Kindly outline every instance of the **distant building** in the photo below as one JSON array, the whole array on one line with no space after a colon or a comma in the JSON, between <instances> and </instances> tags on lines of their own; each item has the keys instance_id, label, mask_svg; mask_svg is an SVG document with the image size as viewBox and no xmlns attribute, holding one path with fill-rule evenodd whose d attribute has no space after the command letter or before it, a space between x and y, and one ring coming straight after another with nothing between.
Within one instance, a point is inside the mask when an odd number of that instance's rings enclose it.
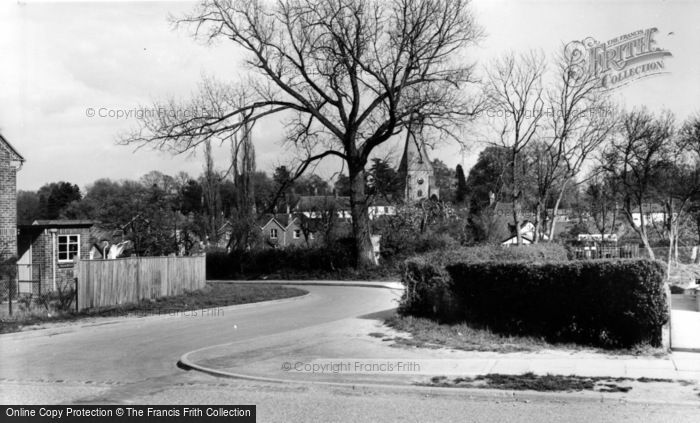
<instances>
[{"instance_id":1,"label":"distant building","mask_svg":"<svg viewBox=\"0 0 700 423\"><path fill-rule=\"evenodd\" d=\"M334 213L338 219L351 219L350 197L346 196L320 195L318 196L301 196L293 208L294 212L302 214L307 218L314 219L325 217L330 211Z\"/></svg>"},{"instance_id":2,"label":"distant building","mask_svg":"<svg viewBox=\"0 0 700 423\"><path fill-rule=\"evenodd\" d=\"M534 224L529 221L525 221L521 223L521 228L520 232L522 244L525 245L531 244L534 242L535 228ZM517 236L515 232L515 224L508 226L511 232L511 236L501 241L501 245L517 245ZM541 235L542 239L546 239L545 235Z\"/></svg>"},{"instance_id":3,"label":"distant building","mask_svg":"<svg viewBox=\"0 0 700 423\"><path fill-rule=\"evenodd\" d=\"M294 213L299 213L310 219L316 219L324 217L329 212L333 212L336 216L339 219L351 222L352 218L350 203L350 197L344 196L301 196L293 209ZM375 198L368 207L369 219L375 219L384 216L391 216L396 215L396 206L381 198Z\"/></svg>"},{"instance_id":4,"label":"distant building","mask_svg":"<svg viewBox=\"0 0 700 423\"><path fill-rule=\"evenodd\" d=\"M433 167L429 159L425 144L422 140L418 140L413 134L409 133L407 136L403 156L398 169L398 174L405 182L405 190L404 199L407 205L426 199L431 199L438 200L440 195L437 186Z\"/></svg>"},{"instance_id":5,"label":"distant building","mask_svg":"<svg viewBox=\"0 0 700 423\"><path fill-rule=\"evenodd\" d=\"M640 227L643 215L645 226L664 223L668 219L668 215L663 205L654 203L650 204L644 204L642 207L642 214L638 211L631 211L632 219L636 227Z\"/></svg>"},{"instance_id":6,"label":"distant building","mask_svg":"<svg viewBox=\"0 0 700 423\"><path fill-rule=\"evenodd\" d=\"M262 234L263 246L270 248L284 248L292 246L306 246L315 242L315 235L309 234L308 243L302 227L301 219L293 214L266 214L258 221Z\"/></svg>"},{"instance_id":7,"label":"distant building","mask_svg":"<svg viewBox=\"0 0 700 423\"><path fill-rule=\"evenodd\" d=\"M14 256L17 254L17 212L16 173L21 167L25 160L9 142L0 133L0 258Z\"/></svg>"}]
</instances>

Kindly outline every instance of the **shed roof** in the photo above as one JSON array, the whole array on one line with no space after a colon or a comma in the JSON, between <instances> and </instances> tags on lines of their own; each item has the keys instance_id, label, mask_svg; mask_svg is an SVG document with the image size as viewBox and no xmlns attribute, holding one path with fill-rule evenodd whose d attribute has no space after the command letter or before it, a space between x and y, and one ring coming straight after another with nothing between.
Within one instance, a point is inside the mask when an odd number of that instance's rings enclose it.
<instances>
[{"instance_id":1,"label":"shed roof","mask_svg":"<svg viewBox=\"0 0 700 423\"><path fill-rule=\"evenodd\" d=\"M59 219L55 220L36 220L30 225L25 225L23 226L40 227L46 227L44 228L53 227L89 227L94 226L95 222L91 220L76 220Z\"/></svg>"}]
</instances>

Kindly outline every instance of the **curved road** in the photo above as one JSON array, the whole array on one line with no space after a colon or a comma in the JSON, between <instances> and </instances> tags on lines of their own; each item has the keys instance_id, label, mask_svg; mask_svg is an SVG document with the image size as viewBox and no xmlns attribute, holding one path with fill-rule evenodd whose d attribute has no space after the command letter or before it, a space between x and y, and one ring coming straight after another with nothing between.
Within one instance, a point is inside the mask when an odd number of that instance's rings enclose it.
<instances>
[{"instance_id":1,"label":"curved road","mask_svg":"<svg viewBox=\"0 0 700 423\"><path fill-rule=\"evenodd\" d=\"M388 422L465 421L494 422L547 422L556 421L579 422L696 422L700 408L657 404L594 403L563 399L527 401L505 396L483 397L467 392L432 393L425 390L306 386L217 378L198 372L187 372L176 367L176 362L182 354L202 347L236 341L244 341L394 308L400 292L388 289L332 286L303 286L310 292L309 296L286 302L225 309L222 314L207 316L166 316L142 318L105 319L16 334L0 335L0 402L6 404L92 403L97 404L257 404L258 421Z\"/></svg>"},{"instance_id":2,"label":"curved road","mask_svg":"<svg viewBox=\"0 0 700 423\"><path fill-rule=\"evenodd\" d=\"M245 340L394 308L400 291L378 288L311 286L298 286L311 294L305 297L277 303L262 304L249 307L221 309L205 315L200 312L195 316L182 315L113 319L108 322L88 324L79 323L68 326L0 336L0 379L27 380L53 380L134 382L183 372L176 367L177 359L186 352L211 345Z\"/></svg>"}]
</instances>

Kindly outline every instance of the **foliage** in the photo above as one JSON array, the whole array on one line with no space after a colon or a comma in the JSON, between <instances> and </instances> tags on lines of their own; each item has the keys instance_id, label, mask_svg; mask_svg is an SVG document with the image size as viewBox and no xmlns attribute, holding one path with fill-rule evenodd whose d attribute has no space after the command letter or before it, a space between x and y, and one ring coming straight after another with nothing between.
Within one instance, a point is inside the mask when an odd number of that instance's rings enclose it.
<instances>
[{"instance_id":1,"label":"foliage","mask_svg":"<svg viewBox=\"0 0 700 423\"><path fill-rule=\"evenodd\" d=\"M388 200L397 199L402 197L404 184L398 173L388 161L373 157L371 166L368 173L368 183L367 192L368 194Z\"/></svg>"},{"instance_id":2,"label":"foliage","mask_svg":"<svg viewBox=\"0 0 700 423\"><path fill-rule=\"evenodd\" d=\"M19 225L30 224L34 221L41 218L40 212L39 199L37 192L33 191L27 191L19 190L17 193L17 221Z\"/></svg>"},{"instance_id":3,"label":"foliage","mask_svg":"<svg viewBox=\"0 0 700 423\"><path fill-rule=\"evenodd\" d=\"M458 179L456 182L454 172L442 161L438 159L433 159L432 164L434 172L435 183L440 192L440 200L444 202L454 202L456 194L456 187L458 187Z\"/></svg>"},{"instance_id":4,"label":"foliage","mask_svg":"<svg viewBox=\"0 0 700 423\"><path fill-rule=\"evenodd\" d=\"M502 262L521 261L536 262L547 261L564 261L568 260L567 250L562 246L557 244L535 244L537 245L504 247L497 245L486 245L446 250L413 257L405 261L401 269L402 281L406 288L400 303L399 313L417 316L444 319L454 318L456 313L455 304L451 296L452 286L452 280L446 269L447 265L454 263L472 263L488 261Z\"/></svg>"},{"instance_id":5,"label":"foliage","mask_svg":"<svg viewBox=\"0 0 700 423\"><path fill-rule=\"evenodd\" d=\"M346 238L324 246L305 248L292 247L281 249L270 248L244 251L234 251L230 253L218 252L211 252L207 254L207 279L254 279L273 274L281 275L289 273L300 273L331 272L352 267L355 262L353 244L354 240Z\"/></svg>"},{"instance_id":6,"label":"foliage","mask_svg":"<svg viewBox=\"0 0 700 423\"><path fill-rule=\"evenodd\" d=\"M18 198L21 211L26 212L32 216L32 220L37 219L57 219L63 216L72 203L80 201L82 197L80 190L78 186L64 181L45 184L38 190L35 197L27 192L25 192ZM20 219L25 223L32 223L25 217L20 214ZM32 210L32 206L37 208Z\"/></svg>"},{"instance_id":7,"label":"foliage","mask_svg":"<svg viewBox=\"0 0 700 423\"><path fill-rule=\"evenodd\" d=\"M508 150L502 147L494 146L490 146L480 152L476 162L469 172L466 182L467 193L469 197L470 205L470 209L474 212L478 212L486 207L490 204L490 196L492 193L500 200L506 200L510 197L505 196L509 191L509 181L512 171L508 165ZM459 192L459 168L457 175ZM457 202L459 202L459 193Z\"/></svg>"},{"instance_id":8,"label":"foliage","mask_svg":"<svg viewBox=\"0 0 700 423\"><path fill-rule=\"evenodd\" d=\"M350 179L345 173L339 173L334 183L334 191L336 195L341 196L350 196L351 192L351 183Z\"/></svg>"},{"instance_id":9,"label":"foliage","mask_svg":"<svg viewBox=\"0 0 700 423\"><path fill-rule=\"evenodd\" d=\"M456 211L447 203L427 200L417 204L396 207L396 215L373 222L373 229L374 233L381 235L381 246L382 258L391 260L429 251L455 248L459 246L461 230L458 230L465 224Z\"/></svg>"},{"instance_id":10,"label":"foliage","mask_svg":"<svg viewBox=\"0 0 700 423\"><path fill-rule=\"evenodd\" d=\"M451 285L451 299L459 304L459 317L501 333L540 336L559 341L570 341L607 347L629 347L636 344L649 343L657 347L661 341L661 328L668 321L667 302L664 291L664 265L660 262L648 260L596 260L552 263L528 263L524 262L504 263L491 262L450 264L446 268L453 281Z\"/></svg>"},{"instance_id":11,"label":"foliage","mask_svg":"<svg viewBox=\"0 0 700 423\"><path fill-rule=\"evenodd\" d=\"M467 200L468 190L468 186L462 166L459 163L456 168L456 172L455 177L456 181L455 202L459 204L463 204Z\"/></svg>"},{"instance_id":12,"label":"foliage","mask_svg":"<svg viewBox=\"0 0 700 423\"><path fill-rule=\"evenodd\" d=\"M16 262L17 258L13 256L7 256L3 254L5 249L3 246L0 246L0 301L4 301L11 293L10 291L14 290L15 286L14 282L17 270Z\"/></svg>"}]
</instances>

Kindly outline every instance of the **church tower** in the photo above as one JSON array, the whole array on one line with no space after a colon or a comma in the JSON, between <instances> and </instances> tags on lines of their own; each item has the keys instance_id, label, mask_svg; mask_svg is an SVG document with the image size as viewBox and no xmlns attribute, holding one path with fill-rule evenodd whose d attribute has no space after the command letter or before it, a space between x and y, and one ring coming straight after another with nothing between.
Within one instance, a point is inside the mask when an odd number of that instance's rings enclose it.
<instances>
[{"instance_id":1,"label":"church tower","mask_svg":"<svg viewBox=\"0 0 700 423\"><path fill-rule=\"evenodd\" d=\"M439 200L439 190L436 184L433 167L427 154L427 150L424 142L408 130L403 156L399 166L398 172L400 176L405 182L404 199L407 205L427 199Z\"/></svg>"}]
</instances>

